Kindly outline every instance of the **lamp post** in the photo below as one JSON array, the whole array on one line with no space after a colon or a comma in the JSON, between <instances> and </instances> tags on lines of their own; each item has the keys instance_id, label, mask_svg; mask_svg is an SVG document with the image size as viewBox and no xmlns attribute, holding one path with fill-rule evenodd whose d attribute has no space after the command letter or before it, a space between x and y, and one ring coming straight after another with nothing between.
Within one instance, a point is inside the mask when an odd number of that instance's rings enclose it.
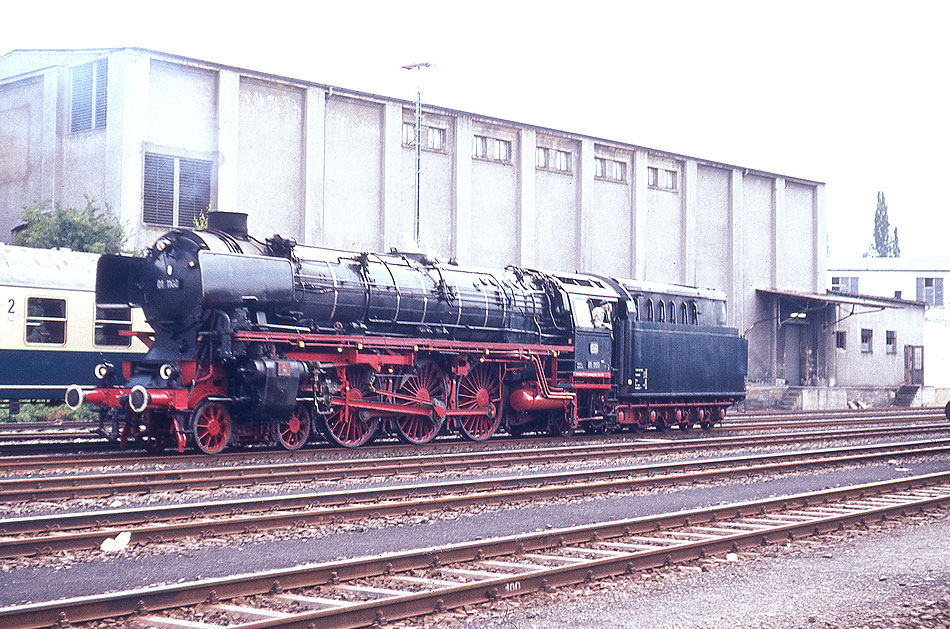
<instances>
[{"instance_id":1,"label":"lamp post","mask_svg":"<svg viewBox=\"0 0 950 629\"><path fill-rule=\"evenodd\" d=\"M421 88L417 81L417 95L415 113L415 131L414 135L415 155L415 184L414 207L414 229L413 231L414 241L417 247L420 245L420 191L421 167L422 116L421 103ZM426 62L404 65L403 68L409 70L420 70L424 68L430 67L431 63Z\"/></svg>"}]
</instances>

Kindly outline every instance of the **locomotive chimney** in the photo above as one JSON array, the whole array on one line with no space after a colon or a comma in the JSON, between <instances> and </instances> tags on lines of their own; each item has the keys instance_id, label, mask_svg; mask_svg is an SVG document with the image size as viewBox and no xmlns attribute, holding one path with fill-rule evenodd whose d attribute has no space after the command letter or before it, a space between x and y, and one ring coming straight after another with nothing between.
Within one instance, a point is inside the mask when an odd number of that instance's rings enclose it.
<instances>
[{"instance_id":1,"label":"locomotive chimney","mask_svg":"<svg viewBox=\"0 0 950 629\"><path fill-rule=\"evenodd\" d=\"M228 234L236 238L246 240L248 236L247 225L247 213L215 211L208 214L208 224L207 229L220 231Z\"/></svg>"}]
</instances>

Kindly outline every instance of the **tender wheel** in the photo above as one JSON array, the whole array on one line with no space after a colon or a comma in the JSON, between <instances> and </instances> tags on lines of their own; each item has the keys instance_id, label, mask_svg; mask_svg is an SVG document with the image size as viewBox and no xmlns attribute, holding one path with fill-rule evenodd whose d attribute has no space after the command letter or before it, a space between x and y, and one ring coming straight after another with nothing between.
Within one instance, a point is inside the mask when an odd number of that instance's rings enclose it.
<instances>
[{"instance_id":1,"label":"tender wheel","mask_svg":"<svg viewBox=\"0 0 950 629\"><path fill-rule=\"evenodd\" d=\"M232 424L230 414L226 407L219 403L213 402L205 402L196 408L192 416L192 428L197 448L207 454L216 454L221 452L227 445L231 438Z\"/></svg>"},{"instance_id":2,"label":"tender wheel","mask_svg":"<svg viewBox=\"0 0 950 629\"><path fill-rule=\"evenodd\" d=\"M414 372L401 383L396 392L401 395L411 397L419 403L427 403L432 402L444 409L446 397L445 378L440 368L433 362L427 361L419 364ZM438 434L444 423L444 417L439 417L435 412L428 415L401 415L394 417L391 423L394 432L401 441L418 445L431 442ZM405 406L413 402L404 401Z\"/></svg>"},{"instance_id":3,"label":"tender wheel","mask_svg":"<svg viewBox=\"0 0 950 629\"><path fill-rule=\"evenodd\" d=\"M348 405L334 406L330 414L322 416L321 426L325 435L330 442L337 445L350 448L358 447L370 442L377 434L379 418L352 408ZM345 371L345 382L341 383L340 396L349 403L358 402L372 395L370 384L371 373L368 369L357 367L348 367Z\"/></svg>"},{"instance_id":4,"label":"tender wheel","mask_svg":"<svg viewBox=\"0 0 950 629\"><path fill-rule=\"evenodd\" d=\"M468 415L458 416L458 432L463 438L473 441L484 441L491 437L498 428L500 421L500 385L497 368L486 364L480 364L459 380L457 401L459 409L469 409L476 410L489 409L489 414Z\"/></svg>"},{"instance_id":5,"label":"tender wheel","mask_svg":"<svg viewBox=\"0 0 950 629\"><path fill-rule=\"evenodd\" d=\"M276 427L277 439L280 445L287 450L295 450L299 449L306 443L310 436L311 430L311 415L306 406L299 403L288 418L278 422Z\"/></svg>"}]
</instances>

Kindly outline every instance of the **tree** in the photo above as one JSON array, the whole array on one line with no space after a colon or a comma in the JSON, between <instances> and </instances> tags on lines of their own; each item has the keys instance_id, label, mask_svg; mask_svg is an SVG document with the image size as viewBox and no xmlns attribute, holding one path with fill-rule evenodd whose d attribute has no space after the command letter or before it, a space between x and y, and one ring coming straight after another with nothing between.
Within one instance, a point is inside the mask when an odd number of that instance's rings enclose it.
<instances>
[{"instance_id":1,"label":"tree","mask_svg":"<svg viewBox=\"0 0 950 629\"><path fill-rule=\"evenodd\" d=\"M875 214L872 251L876 257L890 257L891 249L888 209L883 192L879 191L877 195L877 206Z\"/></svg>"},{"instance_id":2,"label":"tree","mask_svg":"<svg viewBox=\"0 0 950 629\"><path fill-rule=\"evenodd\" d=\"M900 250L897 227L895 226L893 234L893 237L891 249L891 256L896 258L900 256Z\"/></svg>"},{"instance_id":3,"label":"tree","mask_svg":"<svg viewBox=\"0 0 950 629\"><path fill-rule=\"evenodd\" d=\"M108 205L104 210L97 205L96 201L87 197L85 209L80 210L70 207L64 208L49 201L35 203L31 206L24 207L21 218L26 225L13 234L13 244L23 246L39 248L66 248L76 251L98 253L119 253L126 239L122 226L109 211Z\"/></svg>"}]
</instances>

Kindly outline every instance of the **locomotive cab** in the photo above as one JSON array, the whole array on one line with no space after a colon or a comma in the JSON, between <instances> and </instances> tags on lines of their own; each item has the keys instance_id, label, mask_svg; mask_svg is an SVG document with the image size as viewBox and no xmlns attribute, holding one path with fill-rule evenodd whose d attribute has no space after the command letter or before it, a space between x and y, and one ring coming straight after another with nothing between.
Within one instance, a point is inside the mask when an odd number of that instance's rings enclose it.
<instances>
[{"instance_id":1,"label":"locomotive cab","mask_svg":"<svg viewBox=\"0 0 950 629\"><path fill-rule=\"evenodd\" d=\"M559 274L557 277L570 305L573 327L572 343L575 349L573 358L572 375L576 387L581 388L578 379L593 379L597 382L601 379L609 380L613 362L613 330L618 312L619 294L602 280L592 276L576 274Z\"/></svg>"}]
</instances>

